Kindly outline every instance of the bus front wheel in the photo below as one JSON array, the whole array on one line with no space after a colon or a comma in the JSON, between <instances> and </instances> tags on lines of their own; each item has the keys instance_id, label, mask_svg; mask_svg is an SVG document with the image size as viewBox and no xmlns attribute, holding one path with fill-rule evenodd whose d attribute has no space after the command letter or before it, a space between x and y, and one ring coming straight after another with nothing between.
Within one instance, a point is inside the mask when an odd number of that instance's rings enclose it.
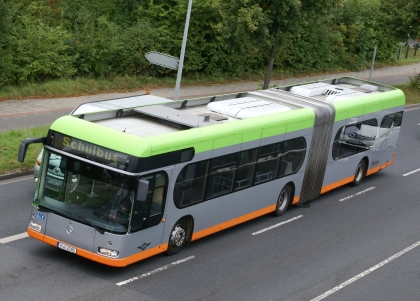
<instances>
[{"instance_id":1,"label":"bus front wheel","mask_svg":"<svg viewBox=\"0 0 420 301\"><path fill-rule=\"evenodd\" d=\"M187 224L185 220L186 219L180 219L174 226L170 234L170 236L168 244L167 254L169 255L173 255L179 252L185 244L186 243L187 235Z\"/></svg>"},{"instance_id":2,"label":"bus front wheel","mask_svg":"<svg viewBox=\"0 0 420 301\"><path fill-rule=\"evenodd\" d=\"M280 193L280 194L276 204L276 209L273 213L277 216L281 216L287 209L292 195L292 191L290 186L289 185L285 185Z\"/></svg>"},{"instance_id":3,"label":"bus front wheel","mask_svg":"<svg viewBox=\"0 0 420 301\"><path fill-rule=\"evenodd\" d=\"M363 158L359 163L356 169L353 182L352 181L352 186L356 186L360 184L364 178L366 174L366 162Z\"/></svg>"}]
</instances>

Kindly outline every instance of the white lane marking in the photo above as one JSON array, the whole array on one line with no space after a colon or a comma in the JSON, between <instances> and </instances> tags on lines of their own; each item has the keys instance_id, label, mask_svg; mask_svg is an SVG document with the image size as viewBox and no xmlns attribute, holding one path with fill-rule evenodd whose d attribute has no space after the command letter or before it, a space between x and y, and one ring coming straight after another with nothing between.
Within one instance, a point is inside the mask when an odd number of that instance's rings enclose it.
<instances>
[{"instance_id":1,"label":"white lane marking","mask_svg":"<svg viewBox=\"0 0 420 301\"><path fill-rule=\"evenodd\" d=\"M337 286L321 295L311 300L312 301L319 301L331 295L339 290L356 281L369 274L379 268L399 257L420 245L420 241L419 241L414 244L399 252L385 260L376 265L353 277Z\"/></svg>"},{"instance_id":2,"label":"white lane marking","mask_svg":"<svg viewBox=\"0 0 420 301\"><path fill-rule=\"evenodd\" d=\"M298 219L304 216L302 215L300 215L293 218L282 222L269 227L258 231L250 234L255 235L256 235L272 229L280 226L293 221Z\"/></svg>"},{"instance_id":3,"label":"white lane marking","mask_svg":"<svg viewBox=\"0 0 420 301\"><path fill-rule=\"evenodd\" d=\"M21 239L28 237L28 235L25 231L24 233L19 234L7 237L0 239L0 243L4 244L9 242Z\"/></svg>"},{"instance_id":4,"label":"white lane marking","mask_svg":"<svg viewBox=\"0 0 420 301\"><path fill-rule=\"evenodd\" d=\"M339 200L341 202L342 202L357 196L372 190L376 188L377 187L371 187L369 188L368 188L355 194L349 196Z\"/></svg>"},{"instance_id":5,"label":"white lane marking","mask_svg":"<svg viewBox=\"0 0 420 301\"><path fill-rule=\"evenodd\" d=\"M412 174L420 171L420 169L415 169L417 170L414 170L405 174L401 175L403 176L404 176L404 177Z\"/></svg>"},{"instance_id":6,"label":"white lane marking","mask_svg":"<svg viewBox=\"0 0 420 301\"><path fill-rule=\"evenodd\" d=\"M121 286L134 281L137 280L141 279L159 272L165 270L174 266L192 259L196 257L195 256L191 256L186 258L172 263L164 266L160 268L156 269L152 271L130 279L116 283L116 285Z\"/></svg>"}]
</instances>

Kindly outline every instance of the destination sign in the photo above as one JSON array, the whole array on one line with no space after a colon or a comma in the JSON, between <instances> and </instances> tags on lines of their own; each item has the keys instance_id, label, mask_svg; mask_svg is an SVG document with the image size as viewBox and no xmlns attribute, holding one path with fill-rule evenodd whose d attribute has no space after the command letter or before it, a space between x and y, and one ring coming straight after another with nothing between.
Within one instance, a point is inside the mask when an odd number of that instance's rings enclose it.
<instances>
[{"instance_id":1,"label":"destination sign","mask_svg":"<svg viewBox=\"0 0 420 301\"><path fill-rule=\"evenodd\" d=\"M119 152L108 148L85 141L81 140L77 138L62 134L58 132L53 132L50 141L50 145L55 148L96 162L120 169L126 169L128 163L129 155L124 153Z\"/></svg>"}]
</instances>

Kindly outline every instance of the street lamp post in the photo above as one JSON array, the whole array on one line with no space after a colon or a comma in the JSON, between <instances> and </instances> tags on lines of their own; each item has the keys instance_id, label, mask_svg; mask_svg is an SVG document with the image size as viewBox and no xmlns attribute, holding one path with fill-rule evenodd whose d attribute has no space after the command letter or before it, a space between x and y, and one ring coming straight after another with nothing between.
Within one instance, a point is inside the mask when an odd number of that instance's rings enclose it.
<instances>
[{"instance_id":1,"label":"street lamp post","mask_svg":"<svg viewBox=\"0 0 420 301\"><path fill-rule=\"evenodd\" d=\"M189 24L190 17L192 4L192 0L189 0L188 5L186 20L181 50L180 60L179 61L178 72L176 82L174 97L174 100L178 100L180 85L182 74L183 64L187 39Z\"/></svg>"}]
</instances>

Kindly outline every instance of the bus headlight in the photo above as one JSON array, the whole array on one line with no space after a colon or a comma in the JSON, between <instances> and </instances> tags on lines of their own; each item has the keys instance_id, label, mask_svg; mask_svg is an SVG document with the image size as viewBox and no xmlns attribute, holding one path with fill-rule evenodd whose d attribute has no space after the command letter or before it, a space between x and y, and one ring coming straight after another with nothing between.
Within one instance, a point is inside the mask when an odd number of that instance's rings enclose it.
<instances>
[{"instance_id":1,"label":"bus headlight","mask_svg":"<svg viewBox=\"0 0 420 301\"><path fill-rule=\"evenodd\" d=\"M116 258L119 256L119 251L111 250L106 248L100 247L98 249L98 253L105 256L109 257Z\"/></svg>"},{"instance_id":2,"label":"bus headlight","mask_svg":"<svg viewBox=\"0 0 420 301\"><path fill-rule=\"evenodd\" d=\"M38 232L41 232L41 225L36 223L32 221L30 221L29 226L32 229Z\"/></svg>"}]
</instances>

